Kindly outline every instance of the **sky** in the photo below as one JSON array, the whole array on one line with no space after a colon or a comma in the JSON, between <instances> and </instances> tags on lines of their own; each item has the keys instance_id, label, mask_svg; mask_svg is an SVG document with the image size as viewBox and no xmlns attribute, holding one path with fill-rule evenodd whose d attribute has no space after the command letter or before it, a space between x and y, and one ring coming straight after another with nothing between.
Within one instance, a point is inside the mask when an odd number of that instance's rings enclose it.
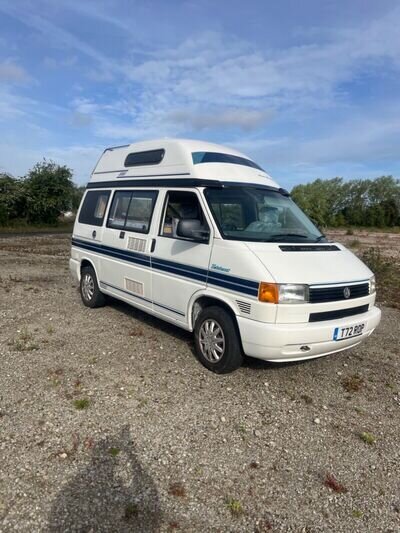
<instances>
[{"instance_id":1,"label":"sky","mask_svg":"<svg viewBox=\"0 0 400 533\"><path fill-rule=\"evenodd\" d=\"M56 0L0 0L0 170L22 177L36 162L46 158L73 168L75 183L84 184L105 147L148 139L175 137L209 140L236 148L255 160L283 186L289 189L297 184L340 176L346 179L369 178L390 174L400 178L400 2L396 0L240 0Z\"/></svg>"}]
</instances>

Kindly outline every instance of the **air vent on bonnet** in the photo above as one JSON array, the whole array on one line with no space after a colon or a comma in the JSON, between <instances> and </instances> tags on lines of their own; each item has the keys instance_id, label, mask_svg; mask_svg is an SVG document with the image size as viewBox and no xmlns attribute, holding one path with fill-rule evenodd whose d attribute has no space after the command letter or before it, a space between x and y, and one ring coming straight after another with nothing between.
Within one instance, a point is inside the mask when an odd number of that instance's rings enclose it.
<instances>
[{"instance_id":1,"label":"air vent on bonnet","mask_svg":"<svg viewBox=\"0 0 400 533\"><path fill-rule=\"evenodd\" d=\"M251 304L247 302L236 300L236 302L241 312L245 314L250 314L251 312Z\"/></svg>"},{"instance_id":2,"label":"air vent on bonnet","mask_svg":"<svg viewBox=\"0 0 400 533\"><path fill-rule=\"evenodd\" d=\"M316 252L337 251L341 250L335 245L280 245L279 247L282 251L287 252Z\"/></svg>"},{"instance_id":3,"label":"air vent on bonnet","mask_svg":"<svg viewBox=\"0 0 400 533\"><path fill-rule=\"evenodd\" d=\"M144 252L146 247L146 240L144 239L129 237L128 241L127 248L134 251Z\"/></svg>"}]
</instances>

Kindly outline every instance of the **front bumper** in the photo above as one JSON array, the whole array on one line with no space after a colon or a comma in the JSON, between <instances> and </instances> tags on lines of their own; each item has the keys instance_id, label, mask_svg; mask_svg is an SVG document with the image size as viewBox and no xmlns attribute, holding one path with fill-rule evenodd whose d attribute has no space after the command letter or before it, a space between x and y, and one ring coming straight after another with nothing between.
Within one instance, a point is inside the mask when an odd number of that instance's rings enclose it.
<instances>
[{"instance_id":1,"label":"front bumper","mask_svg":"<svg viewBox=\"0 0 400 533\"><path fill-rule=\"evenodd\" d=\"M358 344L370 335L380 322L381 312L377 307L373 306L368 312L354 316L331 321L310 323L292 324L272 324L255 321L239 316L237 317L244 353L249 356L269 361L282 362L310 359L323 356L350 348ZM335 327L347 327L366 322L364 333L359 336L339 341L332 340ZM300 349L305 346L310 349L306 352Z\"/></svg>"}]
</instances>

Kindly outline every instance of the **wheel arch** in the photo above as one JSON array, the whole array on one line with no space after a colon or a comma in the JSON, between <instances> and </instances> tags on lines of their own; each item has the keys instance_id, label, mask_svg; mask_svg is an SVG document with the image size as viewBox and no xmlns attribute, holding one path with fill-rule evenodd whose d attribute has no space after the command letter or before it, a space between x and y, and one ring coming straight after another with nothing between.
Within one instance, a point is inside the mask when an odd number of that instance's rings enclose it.
<instances>
[{"instance_id":1,"label":"wheel arch","mask_svg":"<svg viewBox=\"0 0 400 533\"><path fill-rule=\"evenodd\" d=\"M223 296L223 295L206 292L201 292L194 295L192 299L189 303L188 315L188 319L190 331L193 331L194 329L196 319L199 314L204 308L212 306L218 306L223 308L229 313L239 329L236 312L231 301Z\"/></svg>"},{"instance_id":2,"label":"wheel arch","mask_svg":"<svg viewBox=\"0 0 400 533\"><path fill-rule=\"evenodd\" d=\"M80 270L79 268L80 276L81 276L83 268L84 268L87 266L88 266L92 267L96 275L98 285L100 282L96 267L95 266L93 261L89 258L85 256L86 257L82 257L80 261Z\"/></svg>"}]
</instances>

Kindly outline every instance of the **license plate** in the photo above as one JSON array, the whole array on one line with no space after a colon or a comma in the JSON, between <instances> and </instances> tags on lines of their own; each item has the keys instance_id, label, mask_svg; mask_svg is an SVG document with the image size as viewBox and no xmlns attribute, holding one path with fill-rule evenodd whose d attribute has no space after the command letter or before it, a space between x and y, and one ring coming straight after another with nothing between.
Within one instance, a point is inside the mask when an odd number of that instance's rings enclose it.
<instances>
[{"instance_id":1,"label":"license plate","mask_svg":"<svg viewBox=\"0 0 400 533\"><path fill-rule=\"evenodd\" d=\"M365 328L366 323L362 323L347 327L335 327L333 335L333 340L338 341L362 335Z\"/></svg>"}]
</instances>

